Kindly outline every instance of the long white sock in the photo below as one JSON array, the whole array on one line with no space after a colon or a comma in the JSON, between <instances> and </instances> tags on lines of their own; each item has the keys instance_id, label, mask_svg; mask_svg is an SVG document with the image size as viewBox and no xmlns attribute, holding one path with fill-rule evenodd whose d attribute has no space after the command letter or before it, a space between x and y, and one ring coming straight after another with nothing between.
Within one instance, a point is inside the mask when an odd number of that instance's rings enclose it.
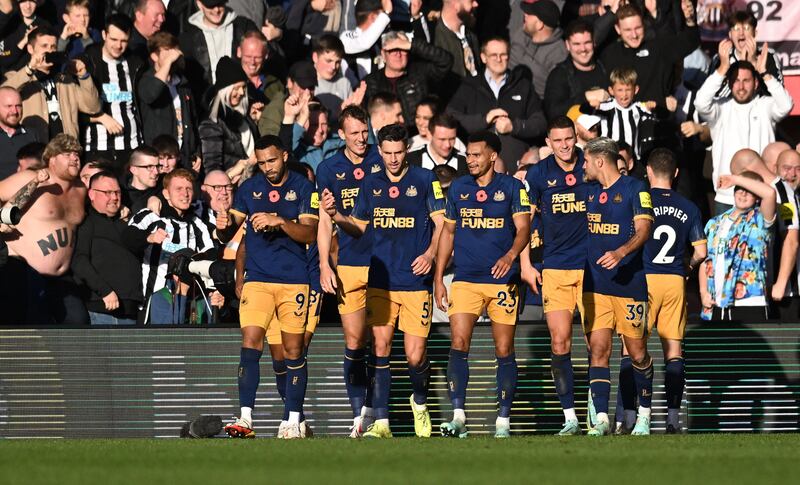
<instances>
[{"instance_id":1,"label":"long white sock","mask_svg":"<svg viewBox=\"0 0 800 485\"><path fill-rule=\"evenodd\" d=\"M638 414L648 418L650 418L651 414L651 408L647 407L639 406L638 410Z\"/></svg>"},{"instance_id":2,"label":"long white sock","mask_svg":"<svg viewBox=\"0 0 800 485\"><path fill-rule=\"evenodd\" d=\"M252 408L248 407L241 407L241 409L240 418L250 423L252 423Z\"/></svg>"},{"instance_id":3,"label":"long white sock","mask_svg":"<svg viewBox=\"0 0 800 485\"><path fill-rule=\"evenodd\" d=\"M504 426L506 427L510 427L510 418L506 417L499 417L499 415L496 419L496 427Z\"/></svg>"},{"instance_id":4,"label":"long white sock","mask_svg":"<svg viewBox=\"0 0 800 485\"><path fill-rule=\"evenodd\" d=\"M372 417L373 415L373 409L372 407L362 406L361 415L363 417Z\"/></svg>"},{"instance_id":5,"label":"long white sock","mask_svg":"<svg viewBox=\"0 0 800 485\"><path fill-rule=\"evenodd\" d=\"M466 422L466 418L464 409L454 409L453 414L453 420L456 421L461 421L459 422L464 423Z\"/></svg>"},{"instance_id":6,"label":"long white sock","mask_svg":"<svg viewBox=\"0 0 800 485\"><path fill-rule=\"evenodd\" d=\"M288 423L291 424L299 424L299 420L300 414L299 412L294 412L290 411L289 414Z\"/></svg>"},{"instance_id":7,"label":"long white sock","mask_svg":"<svg viewBox=\"0 0 800 485\"><path fill-rule=\"evenodd\" d=\"M563 413L565 417L565 421L568 421L573 420L577 421L577 417L574 408L571 408L567 409L563 409Z\"/></svg>"},{"instance_id":8,"label":"long white sock","mask_svg":"<svg viewBox=\"0 0 800 485\"><path fill-rule=\"evenodd\" d=\"M609 418L607 413L599 412L597 414L597 422L604 422L608 424L609 422Z\"/></svg>"}]
</instances>

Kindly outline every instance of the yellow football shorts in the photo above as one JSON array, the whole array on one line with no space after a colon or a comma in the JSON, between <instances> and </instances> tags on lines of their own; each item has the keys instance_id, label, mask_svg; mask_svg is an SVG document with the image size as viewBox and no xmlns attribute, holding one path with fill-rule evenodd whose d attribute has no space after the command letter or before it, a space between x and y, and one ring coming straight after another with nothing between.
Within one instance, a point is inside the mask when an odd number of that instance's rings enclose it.
<instances>
[{"instance_id":1,"label":"yellow football shorts","mask_svg":"<svg viewBox=\"0 0 800 485\"><path fill-rule=\"evenodd\" d=\"M307 313L307 319L305 328L305 332L314 333L320 319L321 303L323 294L314 290L309 290L309 303ZM276 315L270 323L266 333L266 337L268 345L277 345L282 344L281 329L281 325Z\"/></svg>"},{"instance_id":2,"label":"yellow football shorts","mask_svg":"<svg viewBox=\"0 0 800 485\"><path fill-rule=\"evenodd\" d=\"M648 333L651 333L653 326L657 326L659 337L674 340L683 340L687 321L687 307L685 297L685 280L681 275L658 274L647 274L648 296Z\"/></svg>"},{"instance_id":3,"label":"yellow football shorts","mask_svg":"<svg viewBox=\"0 0 800 485\"><path fill-rule=\"evenodd\" d=\"M519 302L518 286L514 284L482 284L459 281L453 283L450 290L448 316L461 313L471 314L480 317L485 309L492 323L511 325L516 325Z\"/></svg>"},{"instance_id":4,"label":"yellow football shorts","mask_svg":"<svg viewBox=\"0 0 800 485\"><path fill-rule=\"evenodd\" d=\"M647 336L647 302L622 297L612 296L589 292L584 292L583 297L583 304L585 311L585 317L583 321L584 332L588 334L595 330L606 329L616 330L616 333L632 338L640 339Z\"/></svg>"},{"instance_id":5,"label":"yellow football shorts","mask_svg":"<svg viewBox=\"0 0 800 485\"><path fill-rule=\"evenodd\" d=\"M388 325L395 326L405 333L426 338L429 334L432 317L432 293L424 290L418 291L394 291L372 288L367 288L366 297L366 312L367 324L371 326L383 326Z\"/></svg>"},{"instance_id":6,"label":"yellow football shorts","mask_svg":"<svg viewBox=\"0 0 800 485\"><path fill-rule=\"evenodd\" d=\"M301 334L305 333L309 289L308 285L255 282L246 282L243 287L240 305L240 327L257 326L267 330L274 325L270 325L276 317L279 324L279 330L288 333Z\"/></svg>"},{"instance_id":7,"label":"yellow football shorts","mask_svg":"<svg viewBox=\"0 0 800 485\"><path fill-rule=\"evenodd\" d=\"M347 314L356 312L365 308L366 304L366 295L369 267L367 266L347 266L339 265L336 270L337 276L337 296L338 310L340 314Z\"/></svg>"},{"instance_id":8,"label":"yellow football shorts","mask_svg":"<svg viewBox=\"0 0 800 485\"><path fill-rule=\"evenodd\" d=\"M542 273L542 284L543 312L546 313L552 311L567 310L573 313L577 305L580 314L583 314L581 297L584 274L584 270L570 270L544 269Z\"/></svg>"}]
</instances>

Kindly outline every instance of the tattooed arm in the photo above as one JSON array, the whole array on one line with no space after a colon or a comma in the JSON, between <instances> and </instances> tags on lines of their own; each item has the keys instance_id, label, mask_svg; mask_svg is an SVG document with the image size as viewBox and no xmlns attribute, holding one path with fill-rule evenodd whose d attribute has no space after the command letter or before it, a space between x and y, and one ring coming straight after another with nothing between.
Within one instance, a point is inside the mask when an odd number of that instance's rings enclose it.
<instances>
[{"instance_id":1,"label":"tattooed arm","mask_svg":"<svg viewBox=\"0 0 800 485\"><path fill-rule=\"evenodd\" d=\"M31 200L33 194L40 184L43 183L49 179L49 172L45 169L36 170L36 176L14 194L7 204L19 208L21 211L25 209Z\"/></svg>"}]
</instances>

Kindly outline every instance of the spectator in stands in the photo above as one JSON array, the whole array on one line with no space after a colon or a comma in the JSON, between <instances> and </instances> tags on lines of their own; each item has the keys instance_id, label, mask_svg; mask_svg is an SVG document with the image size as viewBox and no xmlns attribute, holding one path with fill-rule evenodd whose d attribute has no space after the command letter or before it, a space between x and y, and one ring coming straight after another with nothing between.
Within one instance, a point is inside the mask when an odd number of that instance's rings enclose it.
<instances>
[{"instance_id":1,"label":"spectator in stands","mask_svg":"<svg viewBox=\"0 0 800 485\"><path fill-rule=\"evenodd\" d=\"M213 254L215 248L213 240L207 226L191 209L194 193L194 179L190 171L183 169L177 169L164 177L163 195L167 203L160 208L160 215L146 208L134 213L123 235L124 243L136 254L141 254L144 316L140 317L144 323L161 324L186 323L188 302L194 289L174 276L167 276L167 264L171 256L180 249L189 248L194 254L209 252ZM217 295L213 303L220 303Z\"/></svg>"},{"instance_id":2,"label":"spectator in stands","mask_svg":"<svg viewBox=\"0 0 800 485\"><path fill-rule=\"evenodd\" d=\"M793 188L796 193L800 182L800 154L795 150L790 148L782 152L778 157L776 168L777 174Z\"/></svg>"},{"instance_id":3,"label":"spectator in stands","mask_svg":"<svg viewBox=\"0 0 800 485\"><path fill-rule=\"evenodd\" d=\"M203 165L206 172L213 170L230 171L229 174L234 182L238 182L240 178L249 176L249 170L255 163L254 147L258 131L249 116L248 101L246 94L247 77L240 64L226 56L220 59L217 65L216 81L214 85L214 95L209 110L209 118L200 123L199 132L202 150Z\"/></svg>"},{"instance_id":4,"label":"spectator in stands","mask_svg":"<svg viewBox=\"0 0 800 485\"><path fill-rule=\"evenodd\" d=\"M465 154L456 152L454 147L457 136L458 122L453 116L446 113L440 113L432 118L429 124L429 128L431 132L431 142L424 148L407 154L406 158L409 164L423 167L431 170L441 165L448 165L456 170L456 176L469 175Z\"/></svg>"},{"instance_id":5,"label":"spectator in stands","mask_svg":"<svg viewBox=\"0 0 800 485\"><path fill-rule=\"evenodd\" d=\"M786 116L791 110L793 102L789 94L779 82L766 71L766 64L769 53L766 48L762 49L755 67L747 61L739 61L729 66L729 52L732 48L732 42L727 38L719 44L720 66L710 75L697 94L695 105L699 113L709 124L711 130L713 170L712 177L716 188L715 213L719 214L730 208L733 203L733 192L729 189L719 189L719 176L730 173L730 161L737 150L744 148L749 148L760 153L766 145L775 139L774 131L776 123ZM732 87L732 97L724 99L715 99L715 95L726 78ZM771 96L762 97L756 95L761 73Z\"/></svg>"},{"instance_id":6,"label":"spectator in stands","mask_svg":"<svg viewBox=\"0 0 800 485\"><path fill-rule=\"evenodd\" d=\"M632 147L636 157L642 160L640 126L643 121L653 116L644 103L634 101L639 89L637 72L631 68L616 68L609 73L610 84L608 91L611 97L600 105L594 112L601 120L600 135L618 141L623 141Z\"/></svg>"},{"instance_id":7,"label":"spectator in stands","mask_svg":"<svg viewBox=\"0 0 800 485\"><path fill-rule=\"evenodd\" d=\"M93 175L99 172L104 171L112 172L112 167L110 161L100 158L94 159L87 159L80 171L79 177L83 185L88 189L90 180Z\"/></svg>"},{"instance_id":8,"label":"spectator in stands","mask_svg":"<svg viewBox=\"0 0 800 485\"><path fill-rule=\"evenodd\" d=\"M0 136L0 180L1 180L16 172L19 166L17 153L20 149L36 140L33 134L28 132L20 123L23 117L23 107L20 95L16 89L9 87L0 87L0 128L2 132Z\"/></svg>"},{"instance_id":9,"label":"spectator in stands","mask_svg":"<svg viewBox=\"0 0 800 485\"><path fill-rule=\"evenodd\" d=\"M369 118L369 122L371 130L370 135L370 144L377 143L377 133L382 128L390 124L404 124L404 118L400 99L394 94L386 92L379 92L369 100L368 106Z\"/></svg>"},{"instance_id":10,"label":"spectator in stands","mask_svg":"<svg viewBox=\"0 0 800 485\"><path fill-rule=\"evenodd\" d=\"M260 92L268 101L278 98L285 98L286 89L283 83L265 67L265 60L268 56L268 45L267 40L261 32L251 31L244 34L237 49L236 55L241 62L241 66L248 79L247 90L249 98L254 99L258 97L253 92Z\"/></svg>"},{"instance_id":11,"label":"spectator in stands","mask_svg":"<svg viewBox=\"0 0 800 485\"><path fill-rule=\"evenodd\" d=\"M39 27L28 35L29 42L27 48L31 58L28 64L20 70L7 73L4 85L28 93L22 100L24 116L22 121L35 135L38 140L48 140L61 132L78 138L78 112L90 115L100 112L100 103L97 91L83 61L77 59L69 61L66 73L58 73L59 66L47 61L46 54L56 50L56 33L48 27Z\"/></svg>"},{"instance_id":12,"label":"spectator in stands","mask_svg":"<svg viewBox=\"0 0 800 485\"><path fill-rule=\"evenodd\" d=\"M441 112L440 100L436 95L431 95L421 100L416 109L414 121L417 130L417 134L410 139L408 151L411 152L421 149L427 146L431 139L429 127L429 122L433 117ZM466 147L458 137L455 142L454 149L460 153L465 153Z\"/></svg>"},{"instance_id":13,"label":"spectator in stands","mask_svg":"<svg viewBox=\"0 0 800 485\"><path fill-rule=\"evenodd\" d=\"M291 66L287 77L286 90L283 96L277 96L270 99L268 104L266 105L258 122L259 135L278 135L284 115L284 103L288 96L292 95L299 96L305 92L309 98L313 96L317 85L317 74L312 63L308 61L300 61L295 63Z\"/></svg>"},{"instance_id":14,"label":"spectator in stands","mask_svg":"<svg viewBox=\"0 0 800 485\"><path fill-rule=\"evenodd\" d=\"M181 165L180 152L177 142L171 135L160 135L153 140L152 147L158 154L158 161L159 165L158 169L159 177L171 172ZM192 167L192 169L195 173L200 172Z\"/></svg>"},{"instance_id":15,"label":"spectator in stands","mask_svg":"<svg viewBox=\"0 0 800 485\"><path fill-rule=\"evenodd\" d=\"M770 143L765 146L761 153L761 157L764 163L771 172L777 173L777 161L780 154L787 150L791 150L791 146L787 143L782 141L776 141Z\"/></svg>"},{"instance_id":16,"label":"spectator in stands","mask_svg":"<svg viewBox=\"0 0 800 485\"><path fill-rule=\"evenodd\" d=\"M731 173L738 174L753 172L774 189L776 197L776 218L767 256L767 269L771 300L771 317L795 322L798 316L798 307L792 305L793 301L790 297L799 296L793 290L795 276L794 272L799 244L798 233L800 226L798 219L798 209L794 191L788 182L784 181L767 167L759 155L751 149L743 149L736 152L731 162Z\"/></svg>"},{"instance_id":17,"label":"spectator in stands","mask_svg":"<svg viewBox=\"0 0 800 485\"><path fill-rule=\"evenodd\" d=\"M491 129L500 136L502 147L499 157L505 165L505 169L511 173L515 171L517 161L527 150L535 138L544 134L546 123L539 99L532 85L530 69L521 65L508 70L509 44L505 39L498 37L488 38L482 45L480 57L485 68L476 76L469 77L461 83L448 105L448 109L468 133Z\"/></svg>"},{"instance_id":18,"label":"spectator in stands","mask_svg":"<svg viewBox=\"0 0 800 485\"><path fill-rule=\"evenodd\" d=\"M149 198L156 195L158 191L158 179L159 167L158 152L150 146L146 145L141 145L132 152L129 161L129 166L128 170L130 175L125 177L125 182L123 187L122 202L124 206L129 207L133 214L146 207Z\"/></svg>"},{"instance_id":19,"label":"spectator in stands","mask_svg":"<svg viewBox=\"0 0 800 485\"><path fill-rule=\"evenodd\" d=\"M285 52L281 44L282 39L287 17L285 12L281 6L271 6L267 8L265 20L260 30L266 38L268 51L265 66L266 71L278 78L284 84L288 71L288 66Z\"/></svg>"},{"instance_id":20,"label":"spectator in stands","mask_svg":"<svg viewBox=\"0 0 800 485\"><path fill-rule=\"evenodd\" d=\"M522 2L520 6L524 16L523 29L511 33L511 40L509 66L513 68L519 65L524 65L530 68L533 75L533 83L535 91L540 99L544 96L547 78L555 66L565 60L568 56L567 50L562 40L563 34L559 25L560 13L558 7L550 0L540 0L534 3Z\"/></svg>"},{"instance_id":21,"label":"spectator in stands","mask_svg":"<svg viewBox=\"0 0 800 485\"><path fill-rule=\"evenodd\" d=\"M370 73L366 79L367 87L366 96L369 101L378 92L387 92L397 95L401 102L404 121L408 124L413 118L416 106L432 89L434 84L442 80L452 65L452 57L443 49L427 44L423 40L416 38L411 42L404 32L390 31L382 36L382 54L385 64L384 68Z\"/></svg>"},{"instance_id":22,"label":"spectator in stands","mask_svg":"<svg viewBox=\"0 0 800 485\"><path fill-rule=\"evenodd\" d=\"M756 41L757 29L757 19L751 10L746 9L732 12L727 18L728 28L728 39L733 43L728 55L728 64L731 65L738 61L747 61L755 65L759 49ZM775 79L783 85L783 75L781 69L781 62L776 53L773 49L769 49L765 72L770 74ZM719 98L727 98L731 96L731 86L724 81L715 95ZM764 96L769 94L765 82L760 78L757 94ZM716 70L720 65L721 61L718 52L711 61L711 71Z\"/></svg>"},{"instance_id":23,"label":"spectator in stands","mask_svg":"<svg viewBox=\"0 0 800 485\"><path fill-rule=\"evenodd\" d=\"M623 141L618 142L619 156L617 163L620 172L621 174L637 178L642 181L646 181L647 174L645 165L637 160L632 147L627 143Z\"/></svg>"},{"instance_id":24,"label":"spectator in stands","mask_svg":"<svg viewBox=\"0 0 800 485\"><path fill-rule=\"evenodd\" d=\"M234 184L223 170L212 170L207 173L201 186L201 218L207 225L214 240L221 244L225 243L230 239L231 233L226 230L233 226L228 223L228 211L232 206L234 194Z\"/></svg>"},{"instance_id":25,"label":"spectator in stands","mask_svg":"<svg viewBox=\"0 0 800 485\"><path fill-rule=\"evenodd\" d=\"M32 142L21 147L16 153L18 164L17 172L25 170L37 170L45 167L42 157L45 148L45 144L40 142Z\"/></svg>"},{"instance_id":26,"label":"spectator in stands","mask_svg":"<svg viewBox=\"0 0 800 485\"><path fill-rule=\"evenodd\" d=\"M647 37L643 21L643 14L638 8L630 4L620 7L616 14L616 30L621 38L604 49L600 58L608 72L621 67L633 68L637 72L640 89L636 99L646 101L655 101L658 106L666 108L666 98L672 94L675 64L679 63L699 46L700 38L694 15L695 15L691 0L682 0L681 6L685 20L685 29L673 35L660 35L651 39Z\"/></svg>"},{"instance_id":27,"label":"spectator in stands","mask_svg":"<svg viewBox=\"0 0 800 485\"><path fill-rule=\"evenodd\" d=\"M182 52L178 47L177 38L170 33L158 32L148 41L149 65L136 86L137 104L141 118L144 143L152 143L155 138L162 134L169 134L177 140L181 148L181 156L183 160L192 160L197 146L196 121L194 98L183 72L184 65Z\"/></svg>"},{"instance_id":28,"label":"spectator in stands","mask_svg":"<svg viewBox=\"0 0 800 485\"><path fill-rule=\"evenodd\" d=\"M241 17L247 18L256 25L262 25L266 16L267 8L267 3L262 0L228 0L229 7Z\"/></svg>"},{"instance_id":29,"label":"spectator in stands","mask_svg":"<svg viewBox=\"0 0 800 485\"><path fill-rule=\"evenodd\" d=\"M473 9L478 4L473 0L443 0L440 15L433 29L433 44L449 52L452 58L452 64L439 91L445 101L455 90L463 79L477 75L482 68L479 57L479 39L471 27L474 23Z\"/></svg>"},{"instance_id":30,"label":"spectator in stands","mask_svg":"<svg viewBox=\"0 0 800 485\"><path fill-rule=\"evenodd\" d=\"M18 10L5 13L0 12L0 23L6 22L0 29L0 75L10 70L16 70L26 64L30 56L26 49L28 42L28 35L35 29L42 26L51 26L48 22L37 15L38 0L18 0ZM7 0L9 5L13 8L13 1Z\"/></svg>"},{"instance_id":31,"label":"spectator in stands","mask_svg":"<svg viewBox=\"0 0 800 485\"><path fill-rule=\"evenodd\" d=\"M102 33L103 43L90 45L83 56L96 88L101 94L102 107L101 111L89 119L89 123L84 123L83 133L84 147L89 157L102 157L112 161L115 174L121 174L128 161L131 151L138 146L141 136L141 129L134 99L134 81L143 71L145 66L143 60L126 52L128 41L132 28L131 20L121 14L114 14L107 19L105 28Z\"/></svg>"},{"instance_id":32,"label":"spectator in stands","mask_svg":"<svg viewBox=\"0 0 800 485\"><path fill-rule=\"evenodd\" d=\"M64 25L60 36L57 43L57 50L66 53L69 58L74 58L82 54L88 46L101 42L101 37L100 32L89 26L90 21L89 0L67 0L63 17Z\"/></svg>"},{"instance_id":33,"label":"spectator in stands","mask_svg":"<svg viewBox=\"0 0 800 485\"><path fill-rule=\"evenodd\" d=\"M392 0L358 0L355 5L355 13L356 29L343 31L340 36L344 49L346 61L348 65L346 75L353 83L362 80L373 71L373 59L379 55L379 46L378 41L389 24L393 6Z\"/></svg>"},{"instance_id":34,"label":"spectator in stands","mask_svg":"<svg viewBox=\"0 0 800 485\"><path fill-rule=\"evenodd\" d=\"M334 0L295 0L288 6L286 25L284 33L285 40L284 45L287 50L287 58L292 59L307 59L313 41L325 33L338 33L341 20L341 2Z\"/></svg>"},{"instance_id":35,"label":"spectator in stands","mask_svg":"<svg viewBox=\"0 0 800 485\"><path fill-rule=\"evenodd\" d=\"M197 0L199 11L189 17L185 32L181 35L180 42L181 49L185 56L188 77L196 99L203 99L208 89L216 82L217 64L221 58L234 56L239 43L246 32L259 29L249 19L242 17L226 6L228 0ZM200 112L206 113L205 105Z\"/></svg>"},{"instance_id":36,"label":"spectator in stands","mask_svg":"<svg viewBox=\"0 0 800 485\"><path fill-rule=\"evenodd\" d=\"M315 91L315 96L326 109L330 116L332 125L337 126L338 115L342 108L342 104L353 94L353 87L348 79L342 75L341 66L344 50L342 43L336 35L326 34L318 38L312 50L312 60L317 76L317 85Z\"/></svg>"},{"instance_id":37,"label":"spectator in stands","mask_svg":"<svg viewBox=\"0 0 800 485\"><path fill-rule=\"evenodd\" d=\"M571 106L586 103L595 108L599 107L600 103L608 99L609 95L606 89L608 82L608 75L602 62L595 58L595 49L591 24L583 20L576 20L569 24L565 31L565 45L570 57L554 67L547 79L543 100L544 110L548 119L552 119L557 116L565 115Z\"/></svg>"},{"instance_id":38,"label":"spectator in stands","mask_svg":"<svg viewBox=\"0 0 800 485\"><path fill-rule=\"evenodd\" d=\"M123 244L122 235L127 226L127 222L119 217L122 197L120 187L115 174L107 171L99 171L90 178L88 188L88 196L90 203L85 219L77 231L77 241L72 263L72 268L76 277L88 290L87 310L92 325L135 325L142 297L141 260Z\"/></svg>"},{"instance_id":39,"label":"spectator in stands","mask_svg":"<svg viewBox=\"0 0 800 485\"><path fill-rule=\"evenodd\" d=\"M139 0L134 11L134 28L129 39L128 49L130 53L139 57L144 60L148 58L150 51L148 43L152 36L160 31L161 27L165 20L166 9L162 0Z\"/></svg>"},{"instance_id":40,"label":"spectator in stands","mask_svg":"<svg viewBox=\"0 0 800 485\"><path fill-rule=\"evenodd\" d=\"M304 97L299 98L290 95L285 104L285 113L281 131L282 139L286 146L291 146L293 154L297 161L309 165L315 173L319 164L324 160L335 154L344 144L339 137L330 137L330 129L328 111L316 98L310 100ZM289 132L292 136L287 136Z\"/></svg>"},{"instance_id":41,"label":"spectator in stands","mask_svg":"<svg viewBox=\"0 0 800 485\"><path fill-rule=\"evenodd\" d=\"M770 229L775 220L775 191L753 172L745 172L739 175L721 175L718 182L721 188L734 187L734 206L711 219L705 226L709 249L707 258L699 272L699 282L703 319L757 321L768 318L767 305L767 249L770 238Z\"/></svg>"}]
</instances>

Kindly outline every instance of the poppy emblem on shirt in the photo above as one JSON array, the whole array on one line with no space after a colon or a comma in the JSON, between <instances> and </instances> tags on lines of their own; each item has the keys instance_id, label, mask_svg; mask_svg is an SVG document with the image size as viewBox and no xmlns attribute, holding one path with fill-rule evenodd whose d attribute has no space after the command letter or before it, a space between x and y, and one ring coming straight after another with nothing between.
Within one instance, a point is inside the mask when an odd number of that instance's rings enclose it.
<instances>
[{"instance_id":1,"label":"poppy emblem on shirt","mask_svg":"<svg viewBox=\"0 0 800 485\"><path fill-rule=\"evenodd\" d=\"M565 181L568 186L572 186L575 185L576 181L576 177L572 174L567 174L565 178Z\"/></svg>"},{"instance_id":2,"label":"poppy emblem on shirt","mask_svg":"<svg viewBox=\"0 0 800 485\"><path fill-rule=\"evenodd\" d=\"M375 164L373 165L372 166L370 172L374 174L375 173L380 172L381 168L380 165L376 164Z\"/></svg>"},{"instance_id":3,"label":"poppy emblem on shirt","mask_svg":"<svg viewBox=\"0 0 800 485\"><path fill-rule=\"evenodd\" d=\"M353 172L353 174L356 180L360 180L363 179L364 175L365 175L363 170L360 168L356 168Z\"/></svg>"},{"instance_id":4,"label":"poppy emblem on shirt","mask_svg":"<svg viewBox=\"0 0 800 485\"><path fill-rule=\"evenodd\" d=\"M608 194L606 192L602 192L604 193L601 193L598 200L599 200L599 203L604 204L607 202L608 198Z\"/></svg>"},{"instance_id":5,"label":"poppy emblem on shirt","mask_svg":"<svg viewBox=\"0 0 800 485\"><path fill-rule=\"evenodd\" d=\"M476 193L476 199L478 202L482 202L486 201L488 197L486 192L483 190L481 190Z\"/></svg>"},{"instance_id":6,"label":"poppy emblem on shirt","mask_svg":"<svg viewBox=\"0 0 800 485\"><path fill-rule=\"evenodd\" d=\"M278 191L274 190L269 192L269 201L273 203L278 202L280 199L280 195Z\"/></svg>"},{"instance_id":7,"label":"poppy emblem on shirt","mask_svg":"<svg viewBox=\"0 0 800 485\"><path fill-rule=\"evenodd\" d=\"M400 194L399 188L395 186L393 186L389 188L388 194L390 198L397 198Z\"/></svg>"},{"instance_id":8,"label":"poppy emblem on shirt","mask_svg":"<svg viewBox=\"0 0 800 485\"><path fill-rule=\"evenodd\" d=\"M285 200L288 201L293 201L297 200L297 196L295 191L291 190L289 191L288 191L285 197Z\"/></svg>"}]
</instances>

